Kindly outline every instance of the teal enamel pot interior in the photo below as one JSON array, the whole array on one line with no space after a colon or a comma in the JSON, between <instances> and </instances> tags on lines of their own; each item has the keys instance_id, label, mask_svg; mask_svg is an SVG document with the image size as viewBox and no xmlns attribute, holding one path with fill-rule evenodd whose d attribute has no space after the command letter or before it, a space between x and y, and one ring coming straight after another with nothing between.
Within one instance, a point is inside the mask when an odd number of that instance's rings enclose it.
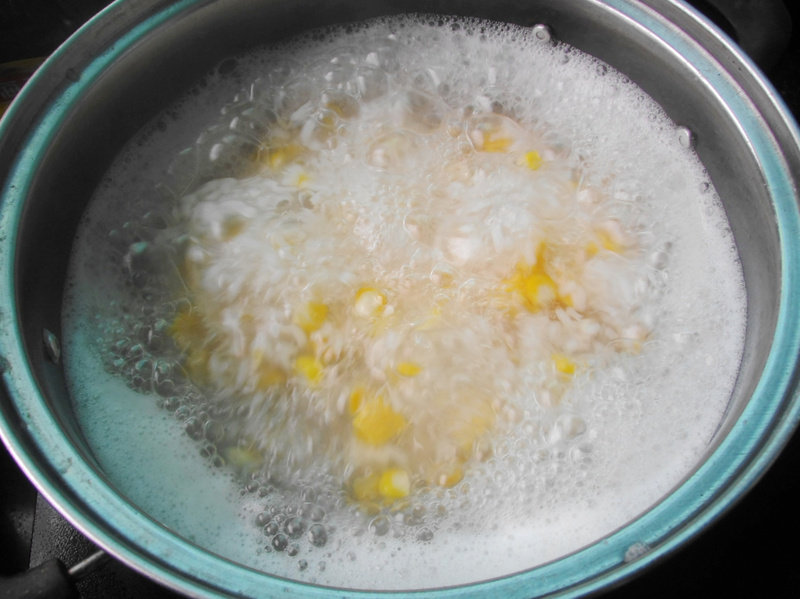
<instances>
[{"instance_id":1,"label":"teal enamel pot interior","mask_svg":"<svg viewBox=\"0 0 800 599\"><path fill-rule=\"evenodd\" d=\"M197 597L240 596L369 596L369 592L331 589L273 577L217 556L167 528L132 504L103 472L75 419L57 345L62 331L61 311L66 269L77 224L111 160L131 136L223 59L312 27L396 13L428 12L479 17L525 25L546 24L553 36L607 62L641 85L677 123L691 130L695 146L724 203L740 253L747 288L748 312L744 356L729 407L704 460L669 494L640 517L605 538L561 559L509 576L458 587L409 591L420 597L493 597L574 596L602 589L631 577L697 535L755 484L793 432L800 412L797 394L800 335L800 221L797 190L800 173L800 142L795 125L773 90L750 61L707 21L682 3L659 0L501 0L490 2L467 0L383 0L379 2L282 0L119 0L85 26L44 64L6 114L0 128L0 367L4 387L0 399L0 433L13 456L40 491L75 526L116 557L170 588ZM389 591L380 596L408 595Z\"/></svg>"}]
</instances>

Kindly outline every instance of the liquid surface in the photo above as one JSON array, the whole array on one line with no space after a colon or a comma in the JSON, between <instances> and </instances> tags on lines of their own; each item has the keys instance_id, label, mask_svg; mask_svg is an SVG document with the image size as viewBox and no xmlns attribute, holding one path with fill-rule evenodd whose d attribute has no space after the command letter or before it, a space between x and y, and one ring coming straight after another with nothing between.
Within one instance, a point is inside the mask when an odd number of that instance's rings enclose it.
<instances>
[{"instance_id":1,"label":"liquid surface","mask_svg":"<svg viewBox=\"0 0 800 599\"><path fill-rule=\"evenodd\" d=\"M476 21L427 22L424 17L401 17L310 35L290 45L224 63L186 100L144 131L118 160L91 205L73 256L65 325L65 360L78 416L101 464L130 499L178 533L223 556L277 575L336 586L393 589L460 584L524 570L583 547L647 510L696 467L721 418L737 373L744 333L745 296L739 263L723 210L694 154L680 145L675 126L642 91L604 65L567 47L540 43L525 29Z\"/></svg>"}]
</instances>

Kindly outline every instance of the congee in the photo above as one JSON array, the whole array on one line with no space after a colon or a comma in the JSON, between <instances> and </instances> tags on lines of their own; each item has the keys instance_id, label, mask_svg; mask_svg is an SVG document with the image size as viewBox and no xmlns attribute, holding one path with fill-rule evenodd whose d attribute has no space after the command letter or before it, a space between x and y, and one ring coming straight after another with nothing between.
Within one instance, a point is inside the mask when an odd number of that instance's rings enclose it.
<instances>
[{"instance_id":1,"label":"congee","mask_svg":"<svg viewBox=\"0 0 800 599\"><path fill-rule=\"evenodd\" d=\"M745 292L738 256L722 205L697 157L659 106L622 74L571 47L538 41L528 28L476 20L402 16L311 32L288 42L225 61L131 141L101 183L84 219L72 259L66 311L65 361L77 412L96 456L115 485L143 510L199 546L262 571L319 584L375 589L417 588L465 583L520 571L577 550L645 512L696 467L726 408L741 356L745 323Z\"/></svg>"}]
</instances>

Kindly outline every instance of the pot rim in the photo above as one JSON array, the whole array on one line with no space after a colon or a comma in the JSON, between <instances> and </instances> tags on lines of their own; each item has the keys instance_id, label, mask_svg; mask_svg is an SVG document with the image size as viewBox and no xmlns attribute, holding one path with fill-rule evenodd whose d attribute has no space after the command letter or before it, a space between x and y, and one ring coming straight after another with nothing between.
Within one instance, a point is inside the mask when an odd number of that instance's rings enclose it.
<instances>
[{"instance_id":1,"label":"pot rim","mask_svg":"<svg viewBox=\"0 0 800 599\"><path fill-rule=\"evenodd\" d=\"M709 82L724 101L732 117L743 125L773 202L780 241L781 290L777 324L767 362L752 397L729 433L703 464L676 489L640 517L610 535L570 555L519 573L456 587L414 590L412 594L431 598L492 596L527 597L553 593L567 597L603 589L634 575L696 535L731 506L758 480L791 436L800 418L797 357L800 353L800 312L791 308L800 305L800 216L792 170L756 107L738 91L737 81L752 80L772 103L770 109L784 129L780 133L781 141L792 144L796 164L800 135L781 100L752 63L719 30L686 4L651 0L646 4L617 0L603 0L604 5L659 37ZM22 108L46 85L54 64L71 53L80 41L113 17L129 18L134 23L108 49L90 60L79 77L48 99L11 167L3 189L0 216L0 364L5 394L1 399L0 436L19 465L51 504L93 541L135 569L169 587L198 597L281 595L303 597L327 597L333 588L312 585L266 574L215 555L178 536L126 501L71 443L42 396L28 361L19 321L15 283L15 249L18 229L35 168L72 106L109 65L151 31L210 0L152 1L153 11L139 19L133 11L127 16L127 0L118 0L83 27L43 65L0 121L0 143L24 117ZM660 7L667 7L674 24L685 18L701 28L713 42L713 48L703 47L657 15ZM391 597L409 595L409 591L376 592L346 589L349 595ZM732 59L741 66L735 78L722 77L718 68Z\"/></svg>"}]
</instances>

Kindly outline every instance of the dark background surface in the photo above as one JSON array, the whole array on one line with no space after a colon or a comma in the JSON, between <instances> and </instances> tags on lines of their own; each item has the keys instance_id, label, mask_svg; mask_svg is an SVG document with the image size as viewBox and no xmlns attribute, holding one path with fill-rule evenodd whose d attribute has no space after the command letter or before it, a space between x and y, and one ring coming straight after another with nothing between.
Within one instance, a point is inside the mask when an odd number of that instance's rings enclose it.
<instances>
[{"instance_id":1,"label":"dark background surface","mask_svg":"<svg viewBox=\"0 0 800 599\"><path fill-rule=\"evenodd\" d=\"M800 516L800 435L796 434L773 466L751 492L718 521L690 544L660 562L637 578L602 595L611 599L695 597L800 597ZM49 506L24 477L4 448L0 447L0 576L11 576L55 557L70 567L96 551L95 547ZM49 54L80 25L107 4L106 0L0 0L0 63ZM77 584L82 599L177 598L174 594L112 559ZM767 74L797 119L800 114L800 37L795 33ZM709 2L697 0L696 5L717 17Z\"/></svg>"}]
</instances>

